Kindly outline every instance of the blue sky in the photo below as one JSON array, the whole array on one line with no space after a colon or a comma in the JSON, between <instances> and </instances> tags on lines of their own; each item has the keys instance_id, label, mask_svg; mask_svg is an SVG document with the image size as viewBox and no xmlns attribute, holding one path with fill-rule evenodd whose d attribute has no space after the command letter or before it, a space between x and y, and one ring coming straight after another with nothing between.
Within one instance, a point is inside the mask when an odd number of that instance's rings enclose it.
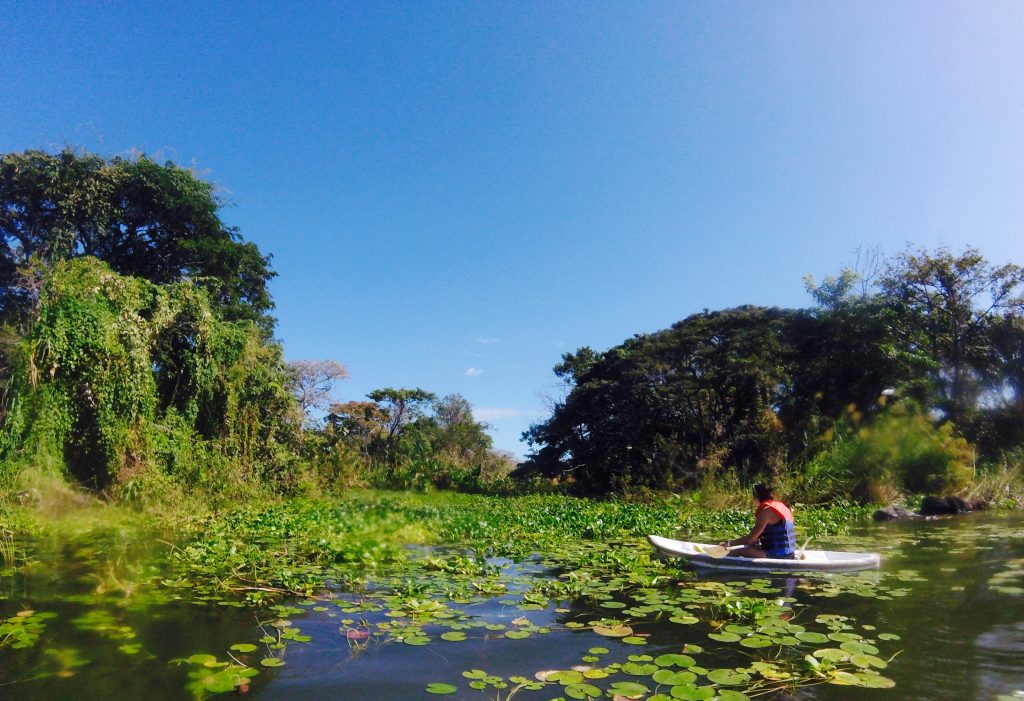
<instances>
[{"instance_id":1,"label":"blue sky","mask_svg":"<svg viewBox=\"0 0 1024 701\"><path fill-rule=\"evenodd\" d=\"M279 333L288 358L338 359L352 375L338 387L339 399L356 399L381 386L420 386L439 394L462 393L493 427L496 446L523 455L519 435L561 391L551 369L563 353L584 344L602 349L702 310L744 304L807 306L802 275L822 277L854 262L854 248L879 245L892 254L909 242L930 248L976 246L993 262L1024 262L1024 4L1018 2L710 3L657 2L49 3L5 2L0 13L0 151L83 147L110 156L137 152L195 167L229 203L222 216L273 257Z\"/></svg>"}]
</instances>

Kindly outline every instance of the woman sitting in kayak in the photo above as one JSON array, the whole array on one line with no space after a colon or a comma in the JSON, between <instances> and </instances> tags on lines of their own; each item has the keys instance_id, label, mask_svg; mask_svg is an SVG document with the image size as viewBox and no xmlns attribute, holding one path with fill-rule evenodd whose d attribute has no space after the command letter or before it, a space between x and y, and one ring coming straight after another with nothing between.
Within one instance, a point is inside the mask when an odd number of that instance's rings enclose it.
<instances>
[{"instance_id":1,"label":"woman sitting in kayak","mask_svg":"<svg viewBox=\"0 0 1024 701\"><path fill-rule=\"evenodd\" d=\"M775 500L771 488L763 484L756 484L753 488L753 499L755 506L755 525L747 535L721 544L725 547L736 546L744 546L729 551L728 555L751 558L765 558L792 559L796 550L796 540L792 512L783 502Z\"/></svg>"}]
</instances>

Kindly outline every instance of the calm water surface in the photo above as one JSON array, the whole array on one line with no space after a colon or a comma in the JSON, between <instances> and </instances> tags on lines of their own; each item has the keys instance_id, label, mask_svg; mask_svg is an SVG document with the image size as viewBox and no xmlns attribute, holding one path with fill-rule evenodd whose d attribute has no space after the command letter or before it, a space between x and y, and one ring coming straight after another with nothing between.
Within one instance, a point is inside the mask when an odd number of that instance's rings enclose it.
<instances>
[{"instance_id":1,"label":"calm water surface","mask_svg":"<svg viewBox=\"0 0 1024 701\"><path fill-rule=\"evenodd\" d=\"M899 635L879 656L897 653L883 673L896 682L893 689L869 689L828 684L796 690L795 698L831 700L992 700L1024 691L1024 516L979 514L938 521L867 525L849 537L817 546L882 552L882 570L869 574L771 578L772 585L794 599L798 620L813 620L818 613L849 616L860 628ZM0 618L9 618L26 609L51 613L34 644L24 648L0 647L0 699L143 699L157 701L197 698L187 687L189 666L170 661L203 652L225 659L230 645L256 642L273 629L274 613L197 600L184 590L136 583L159 578L160 545L150 542L126 543L110 539L86 544L54 543L34 544L39 563L0 579ZM515 629L514 620L526 616L532 625L551 629L522 640L480 635L483 628L469 628L470 640L417 645L350 640L343 631L388 620L387 610L351 614L307 601L290 619L311 642L290 643L279 655L286 665L262 670L247 689L209 698L294 699L492 699L499 692L470 690L461 672L477 668L504 677L572 667L595 645L609 648L604 663L627 660L628 655L676 652L687 642L705 647L700 663L726 666L750 663L736 648L717 650L702 625L678 625L662 620L635 621L634 630L646 638L646 645L633 645L565 625L610 615L593 600L561 601L529 612L508 604L508 594L464 607L474 621ZM717 581L736 586L749 576L694 577L682 566L677 572L682 587ZM430 681L458 685L458 693L442 698L424 692ZM520 691L515 698L546 700L560 695L549 686L541 691ZM544 568L530 563L509 567L536 574Z\"/></svg>"}]
</instances>

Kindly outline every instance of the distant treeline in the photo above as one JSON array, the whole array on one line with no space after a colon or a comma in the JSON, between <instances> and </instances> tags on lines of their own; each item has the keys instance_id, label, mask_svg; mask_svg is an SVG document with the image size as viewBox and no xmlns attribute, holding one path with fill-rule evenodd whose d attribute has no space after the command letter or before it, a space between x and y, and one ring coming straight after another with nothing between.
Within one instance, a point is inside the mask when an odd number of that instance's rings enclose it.
<instances>
[{"instance_id":1,"label":"distant treeline","mask_svg":"<svg viewBox=\"0 0 1024 701\"><path fill-rule=\"evenodd\" d=\"M584 347L565 355L553 371L566 382L566 393L548 420L535 425L524 435L534 449L518 474L540 474L568 481L581 491L603 493L641 488L666 489L693 487L727 473L743 481L767 475L806 493L851 495L863 499L880 499L901 488L917 491L963 488L973 479L977 461L993 461L1024 444L1024 274L1017 265L992 266L974 249L961 252L909 250L885 261L876 250L860 257L859 270L847 269L820 284L804 279L816 304L812 309L783 309L752 306L695 314L665 330L633 337L603 353Z\"/></svg>"}]
</instances>

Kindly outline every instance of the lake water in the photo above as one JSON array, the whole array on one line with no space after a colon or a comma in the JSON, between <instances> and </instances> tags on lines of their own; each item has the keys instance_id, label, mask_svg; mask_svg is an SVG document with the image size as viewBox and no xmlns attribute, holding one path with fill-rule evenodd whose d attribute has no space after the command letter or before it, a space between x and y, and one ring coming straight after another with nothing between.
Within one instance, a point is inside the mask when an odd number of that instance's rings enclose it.
<instances>
[{"instance_id":1,"label":"lake water","mask_svg":"<svg viewBox=\"0 0 1024 701\"><path fill-rule=\"evenodd\" d=\"M547 670L580 670L581 680L519 688L515 699L584 698L613 686L638 698L688 698L687 694L767 698L929 700L1024 698L1024 519L1020 515L974 514L945 520L864 525L852 535L816 546L881 552L882 570L869 573L755 578L745 575L702 575L677 564L659 569L633 563L641 544L592 545L563 560L551 555L519 563L495 560L488 571L445 572L439 564L369 581L361 592L325 592L309 600L286 600L276 609L239 607L174 584L161 545L150 538L31 543L35 563L6 569L0 581L0 617L8 620L0 639L0 699L176 699L245 697L255 699L431 699L429 683L452 699L505 699L511 690ZM754 670L777 674L826 648L857 653L863 679L895 682L891 689L820 682L779 693ZM259 672L224 695L210 675L250 668ZM662 655L689 656L673 666ZM659 664L669 671L652 676Z\"/></svg>"}]
</instances>

